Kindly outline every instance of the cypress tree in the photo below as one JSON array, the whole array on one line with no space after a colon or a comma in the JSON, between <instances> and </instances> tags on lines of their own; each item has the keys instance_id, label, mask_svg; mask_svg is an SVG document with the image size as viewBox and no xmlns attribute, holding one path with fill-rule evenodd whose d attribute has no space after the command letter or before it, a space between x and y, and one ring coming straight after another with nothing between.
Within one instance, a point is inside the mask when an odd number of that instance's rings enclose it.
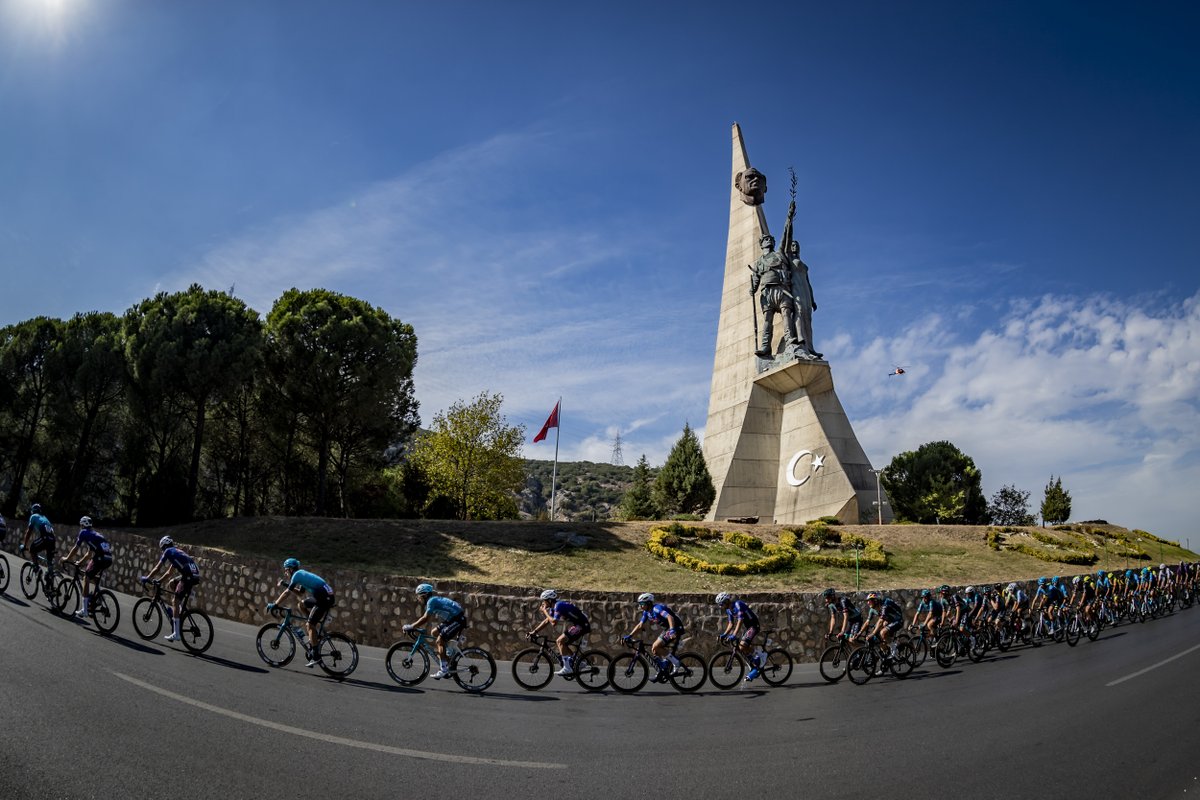
<instances>
[{"instance_id":1,"label":"cypress tree","mask_svg":"<svg viewBox=\"0 0 1200 800\"><path fill-rule=\"evenodd\" d=\"M662 469L656 478L652 495L655 504L663 515L686 514L705 515L715 500L715 490L697 438L686 422L683 433L672 449Z\"/></svg>"}]
</instances>

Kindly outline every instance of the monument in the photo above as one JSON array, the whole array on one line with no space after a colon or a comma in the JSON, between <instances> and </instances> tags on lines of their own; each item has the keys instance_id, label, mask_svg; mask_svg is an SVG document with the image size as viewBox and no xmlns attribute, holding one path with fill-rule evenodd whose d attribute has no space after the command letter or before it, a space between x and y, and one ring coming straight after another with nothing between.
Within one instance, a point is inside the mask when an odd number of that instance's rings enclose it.
<instances>
[{"instance_id":1,"label":"monument","mask_svg":"<svg viewBox=\"0 0 1200 800\"><path fill-rule=\"evenodd\" d=\"M709 408L703 444L704 455L716 489L716 499L707 517L711 520L757 517L762 522L794 524L829 515L851 524L878 519L876 478L835 392L830 366L813 347L812 315L817 309L807 264L801 260L799 244L794 234L795 181L779 248L769 230L765 213L766 177L749 163L740 127L735 122L728 241ZM893 519L885 500L883 520Z\"/></svg>"}]
</instances>

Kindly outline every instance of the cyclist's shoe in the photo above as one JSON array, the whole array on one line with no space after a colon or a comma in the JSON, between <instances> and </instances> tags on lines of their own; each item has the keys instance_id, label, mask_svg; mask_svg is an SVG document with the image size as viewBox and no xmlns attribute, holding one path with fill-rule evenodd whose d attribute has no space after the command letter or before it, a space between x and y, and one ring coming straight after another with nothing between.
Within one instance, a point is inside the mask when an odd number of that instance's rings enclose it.
<instances>
[{"instance_id":1,"label":"cyclist's shoe","mask_svg":"<svg viewBox=\"0 0 1200 800\"><path fill-rule=\"evenodd\" d=\"M77 619L84 620L88 618L88 613L81 609L72 615Z\"/></svg>"},{"instance_id":2,"label":"cyclist's shoe","mask_svg":"<svg viewBox=\"0 0 1200 800\"><path fill-rule=\"evenodd\" d=\"M439 668L439 670L432 675L432 679L438 680L450 677L451 673L449 670Z\"/></svg>"},{"instance_id":3,"label":"cyclist's shoe","mask_svg":"<svg viewBox=\"0 0 1200 800\"><path fill-rule=\"evenodd\" d=\"M163 637L165 641L174 642L179 640L179 636L173 632Z\"/></svg>"},{"instance_id":4,"label":"cyclist's shoe","mask_svg":"<svg viewBox=\"0 0 1200 800\"><path fill-rule=\"evenodd\" d=\"M745 682L751 682L758 678L762 671L757 667L755 667L750 670L745 679Z\"/></svg>"},{"instance_id":5,"label":"cyclist's shoe","mask_svg":"<svg viewBox=\"0 0 1200 800\"><path fill-rule=\"evenodd\" d=\"M687 674L687 669L681 665L677 665L672 669L671 675L676 676L683 676Z\"/></svg>"},{"instance_id":6,"label":"cyclist's shoe","mask_svg":"<svg viewBox=\"0 0 1200 800\"><path fill-rule=\"evenodd\" d=\"M554 674L565 677L573 675L573 671L571 667L564 666Z\"/></svg>"}]
</instances>

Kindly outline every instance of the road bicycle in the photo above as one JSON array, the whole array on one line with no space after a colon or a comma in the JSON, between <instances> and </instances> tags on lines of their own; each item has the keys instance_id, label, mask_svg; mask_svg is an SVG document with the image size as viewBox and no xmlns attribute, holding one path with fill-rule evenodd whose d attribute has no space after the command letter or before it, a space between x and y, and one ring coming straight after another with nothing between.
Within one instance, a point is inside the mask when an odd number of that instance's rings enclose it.
<instances>
[{"instance_id":1,"label":"road bicycle","mask_svg":"<svg viewBox=\"0 0 1200 800\"><path fill-rule=\"evenodd\" d=\"M732 689L740 683L750 668L748 661L738 648L738 641L731 641L729 650L720 650L711 657L707 665L709 681L718 688L725 690ZM759 670L759 676L770 686L782 685L790 677L793 667L793 660L783 647L772 647L774 630L764 632L764 640L762 645L756 645L753 655Z\"/></svg>"},{"instance_id":2,"label":"road bicycle","mask_svg":"<svg viewBox=\"0 0 1200 800\"><path fill-rule=\"evenodd\" d=\"M117 627L120 617L120 606L114 593L101 586L100 575L93 579L93 585L88 604L88 615L94 622L98 630L105 635L111 634ZM73 615L78 611L83 596L81 574L83 570L77 563L68 561L64 564L73 570L72 577L62 576L59 581L56 601L59 612L65 615Z\"/></svg>"},{"instance_id":3,"label":"road bicycle","mask_svg":"<svg viewBox=\"0 0 1200 800\"><path fill-rule=\"evenodd\" d=\"M399 641L389 648L385 661L388 673L397 682L405 686L414 686L422 682L429 675L431 662L436 663L439 659L433 635L425 629L415 628L405 632L412 641ZM496 676L496 665L493 656L486 650L478 646L465 647L465 632L454 639L446 642L446 652L449 662L449 675L463 690L473 693L483 692L493 684Z\"/></svg>"},{"instance_id":4,"label":"road bicycle","mask_svg":"<svg viewBox=\"0 0 1200 800\"><path fill-rule=\"evenodd\" d=\"M284 667L295 657L297 640L308 650L305 631L301 623L292 621L294 616L304 619L289 607L277 606L269 610L272 615L280 619L279 623L267 623L260 628L256 637L256 647L261 658L271 667ZM317 627L317 645L311 652L319 667L329 676L338 680L345 680L357 667L359 656L355 642L344 633L325 630L325 619Z\"/></svg>"},{"instance_id":5,"label":"road bicycle","mask_svg":"<svg viewBox=\"0 0 1200 800\"><path fill-rule=\"evenodd\" d=\"M1065 637L1065 627L1062 623L1061 613L1057 618L1051 618L1046 608L1042 608L1037 612L1031 627L1030 643L1034 647L1040 647L1047 640L1052 640L1056 642L1062 642Z\"/></svg>"},{"instance_id":6,"label":"road bicycle","mask_svg":"<svg viewBox=\"0 0 1200 800\"><path fill-rule=\"evenodd\" d=\"M9 564L6 557L3 553L0 553L0 594L5 593L9 585L10 573Z\"/></svg>"},{"instance_id":7,"label":"road bicycle","mask_svg":"<svg viewBox=\"0 0 1200 800\"><path fill-rule=\"evenodd\" d=\"M519 685L528 690L537 690L545 687L557 673L556 668L562 666L563 658L556 647L552 647L550 637L530 634L529 639L538 645L521 651L513 659L511 668L514 679ZM576 646L570 673L561 677L569 681L577 681L582 688L590 692L602 691L608 684L608 667L610 659L607 653L597 650L585 651L586 639L581 639Z\"/></svg>"},{"instance_id":8,"label":"road bicycle","mask_svg":"<svg viewBox=\"0 0 1200 800\"><path fill-rule=\"evenodd\" d=\"M894 643L892 648L885 650L879 635L871 635L864 646L859 648L850 655L847 665L847 675L851 681L857 685L863 685L874 677L883 675L885 671L890 671L893 676L899 679L905 678L913 670L911 645L907 642L899 640Z\"/></svg>"},{"instance_id":9,"label":"road bicycle","mask_svg":"<svg viewBox=\"0 0 1200 800\"><path fill-rule=\"evenodd\" d=\"M973 663L978 663L986 653L987 645L984 637L974 631L966 631L956 628L947 628L940 633L934 643L933 650L935 659L940 666L945 669L951 667L957 658L964 657L969 658Z\"/></svg>"},{"instance_id":10,"label":"road bicycle","mask_svg":"<svg viewBox=\"0 0 1200 800\"><path fill-rule=\"evenodd\" d=\"M642 639L635 640L625 636L621 641L632 650L616 656L610 661L608 679L613 688L620 693L629 694L638 691L649 681L660 683L670 682L679 692L689 693L697 691L705 682L707 675L706 660L698 653L689 651L676 652L683 640L677 637L672 643L671 652L679 662L679 666L673 666L670 661L665 661L665 666L659 664Z\"/></svg>"},{"instance_id":11,"label":"road bicycle","mask_svg":"<svg viewBox=\"0 0 1200 800\"><path fill-rule=\"evenodd\" d=\"M849 634L842 634L836 637L827 634L826 639L835 643L826 648L821 655L819 661L819 667L821 675L827 682L835 683L845 676L849 657L858 648L851 644Z\"/></svg>"},{"instance_id":12,"label":"road bicycle","mask_svg":"<svg viewBox=\"0 0 1200 800\"><path fill-rule=\"evenodd\" d=\"M153 587L153 596L140 598L133 607L132 620L136 633L144 640L153 640L162 628L164 617L170 622L173 614L170 602L162 596L161 580L149 580L143 582L144 587ZM211 646L213 639L213 626L210 618L205 612L189 608L186 601L180 608L180 643L190 652L197 655L203 653Z\"/></svg>"},{"instance_id":13,"label":"road bicycle","mask_svg":"<svg viewBox=\"0 0 1200 800\"><path fill-rule=\"evenodd\" d=\"M40 589L52 611L59 611L58 596L63 576L55 572L51 562L44 553L39 553L36 559L23 563L19 575L20 589L26 599L34 600Z\"/></svg>"}]
</instances>

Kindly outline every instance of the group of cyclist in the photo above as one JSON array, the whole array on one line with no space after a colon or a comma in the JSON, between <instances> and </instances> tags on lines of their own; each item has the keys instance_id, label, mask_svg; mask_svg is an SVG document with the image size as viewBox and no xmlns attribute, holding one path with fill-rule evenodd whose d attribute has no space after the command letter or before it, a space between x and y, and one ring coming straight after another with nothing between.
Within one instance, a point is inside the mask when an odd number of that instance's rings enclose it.
<instances>
[{"instance_id":1,"label":"group of cyclist","mask_svg":"<svg viewBox=\"0 0 1200 800\"><path fill-rule=\"evenodd\" d=\"M84 621L89 617L92 595L99 587L101 575L113 565L113 548L107 538L95 529L91 517L84 514L79 521L79 531L70 549L57 563L71 563L82 571L83 579L81 607L73 616ZM161 558L149 574L140 578L141 583L145 584L155 579L161 569L163 579L174 570L175 574L169 584L169 589L173 592L171 605L173 629L165 638L169 641L178 641L180 634L180 610L201 578L197 563L168 536L163 536L159 543ZM19 555L27 553L30 561L37 565L39 556L44 559L46 573L43 580L46 586L55 586L55 570L58 541L54 528L39 503L33 503L18 550Z\"/></svg>"},{"instance_id":2,"label":"group of cyclist","mask_svg":"<svg viewBox=\"0 0 1200 800\"><path fill-rule=\"evenodd\" d=\"M1099 603L1104 602L1119 608L1143 599L1151 602L1186 591L1194 596L1200 576L1200 565L1184 561L1176 566L1161 565L1125 570L1098 570L1095 574L1077 575L1067 582L1059 576L1038 578L1036 590L1032 596L1016 583L998 584L980 589L969 585L959 594L948 585L922 590L909 625L932 636L945 625L967 633L1012 619L1018 626L1029 616L1044 613L1048 622L1047 633L1053 634L1065 609L1078 610L1085 625L1095 624ZM898 603L875 592L867 594L865 613L857 608L848 596L830 588L823 591L822 598L829 615L827 639L866 640L877 636L886 646L905 625L904 611ZM885 647L885 654L894 653L894 648Z\"/></svg>"}]
</instances>

